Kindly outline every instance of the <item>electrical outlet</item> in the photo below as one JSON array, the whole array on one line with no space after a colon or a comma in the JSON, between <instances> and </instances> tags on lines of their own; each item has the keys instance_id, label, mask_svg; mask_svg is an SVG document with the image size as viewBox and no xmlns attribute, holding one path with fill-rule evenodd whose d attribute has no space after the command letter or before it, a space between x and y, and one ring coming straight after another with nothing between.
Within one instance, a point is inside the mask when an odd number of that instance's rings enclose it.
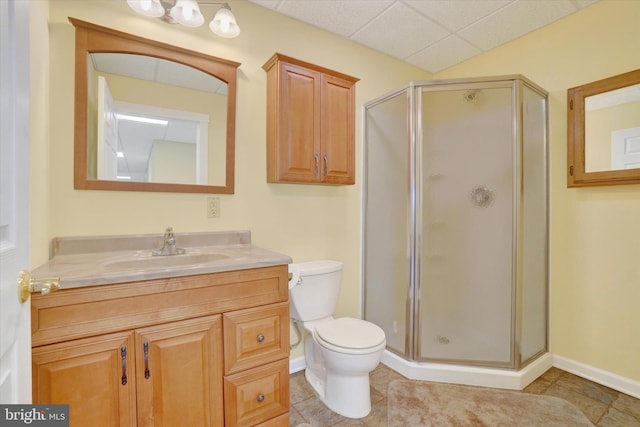
<instances>
[{"instance_id":1,"label":"electrical outlet","mask_svg":"<svg viewBox=\"0 0 640 427\"><path fill-rule=\"evenodd\" d=\"M219 197L208 197L207 200L207 217L210 218L219 218L220 216L220 201Z\"/></svg>"}]
</instances>

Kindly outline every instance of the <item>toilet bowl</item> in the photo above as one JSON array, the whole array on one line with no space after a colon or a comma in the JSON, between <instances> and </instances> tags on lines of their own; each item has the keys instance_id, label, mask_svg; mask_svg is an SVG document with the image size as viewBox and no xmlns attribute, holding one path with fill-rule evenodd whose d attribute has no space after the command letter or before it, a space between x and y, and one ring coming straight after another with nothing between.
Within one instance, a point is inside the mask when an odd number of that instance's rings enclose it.
<instances>
[{"instance_id":1,"label":"toilet bowl","mask_svg":"<svg viewBox=\"0 0 640 427\"><path fill-rule=\"evenodd\" d=\"M349 317L333 318L341 281L343 264L340 262L327 260L290 264L289 270L293 277L290 283L290 298L292 319L302 324L308 333L305 342L305 354L306 366L305 377L323 403L334 412L349 418L363 418L371 411L369 379L369 373L379 364L386 342L384 331L373 323Z\"/></svg>"}]
</instances>

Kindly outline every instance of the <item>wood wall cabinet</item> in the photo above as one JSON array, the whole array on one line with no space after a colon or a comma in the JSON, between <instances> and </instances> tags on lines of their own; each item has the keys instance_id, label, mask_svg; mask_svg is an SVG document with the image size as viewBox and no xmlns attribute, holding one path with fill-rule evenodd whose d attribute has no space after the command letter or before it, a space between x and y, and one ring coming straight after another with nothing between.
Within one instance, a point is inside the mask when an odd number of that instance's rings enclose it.
<instances>
[{"instance_id":1,"label":"wood wall cabinet","mask_svg":"<svg viewBox=\"0 0 640 427\"><path fill-rule=\"evenodd\" d=\"M46 296L34 295L32 302L33 403L70 403L70 426L254 426L288 426L289 399L288 364L289 350L287 265L247 270L63 290Z\"/></svg>"},{"instance_id":2,"label":"wood wall cabinet","mask_svg":"<svg viewBox=\"0 0 640 427\"><path fill-rule=\"evenodd\" d=\"M276 53L262 67L267 73L267 182L279 182L325 184L355 184L355 83L360 79Z\"/></svg>"}]
</instances>

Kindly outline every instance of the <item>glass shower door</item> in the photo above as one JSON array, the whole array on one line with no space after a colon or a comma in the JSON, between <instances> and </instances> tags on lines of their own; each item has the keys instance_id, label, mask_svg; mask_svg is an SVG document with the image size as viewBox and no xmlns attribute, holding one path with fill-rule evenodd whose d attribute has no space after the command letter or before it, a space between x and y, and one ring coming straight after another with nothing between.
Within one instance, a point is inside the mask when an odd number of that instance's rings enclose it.
<instances>
[{"instance_id":1,"label":"glass shower door","mask_svg":"<svg viewBox=\"0 0 640 427\"><path fill-rule=\"evenodd\" d=\"M421 326L417 339L418 360L456 362L474 365L511 367L513 359L513 324L515 221L514 194L516 178L514 87L513 82L492 82L479 84L418 88L421 116L417 118L421 140L417 157L421 163L417 180L420 210L416 246L419 253L418 274L420 285L415 322Z\"/></svg>"}]
</instances>

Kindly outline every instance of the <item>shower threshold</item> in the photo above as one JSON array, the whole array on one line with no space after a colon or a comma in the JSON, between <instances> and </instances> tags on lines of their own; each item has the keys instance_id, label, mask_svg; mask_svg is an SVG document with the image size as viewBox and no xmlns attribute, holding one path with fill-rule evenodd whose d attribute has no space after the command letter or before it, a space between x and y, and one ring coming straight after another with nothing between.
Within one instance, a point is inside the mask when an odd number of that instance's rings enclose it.
<instances>
[{"instance_id":1,"label":"shower threshold","mask_svg":"<svg viewBox=\"0 0 640 427\"><path fill-rule=\"evenodd\" d=\"M487 387L516 390L522 390L545 372L552 366L553 358L552 354L548 352L542 355L518 371L514 370L434 363L410 361L403 358L392 352L384 350L381 362L390 368L410 379Z\"/></svg>"}]
</instances>

